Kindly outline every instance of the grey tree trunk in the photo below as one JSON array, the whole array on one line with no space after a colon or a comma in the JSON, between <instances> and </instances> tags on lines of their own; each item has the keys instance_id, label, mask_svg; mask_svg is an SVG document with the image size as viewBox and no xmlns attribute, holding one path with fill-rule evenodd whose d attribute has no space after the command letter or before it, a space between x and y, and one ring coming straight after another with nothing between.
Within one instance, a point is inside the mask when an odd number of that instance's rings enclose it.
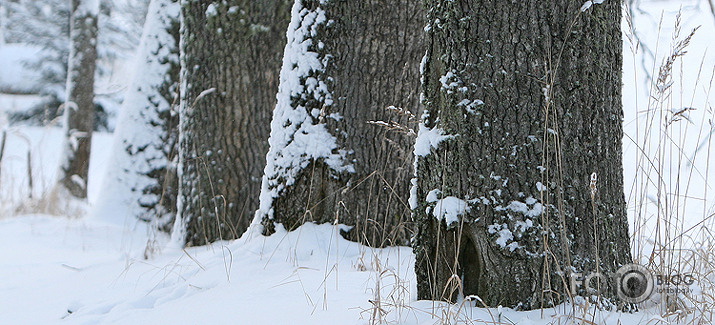
<instances>
[{"instance_id":1,"label":"grey tree trunk","mask_svg":"<svg viewBox=\"0 0 715 325\"><path fill-rule=\"evenodd\" d=\"M275 105L282 50L285 44L285 32L288 22L289 7L286 1L262 0L233 0L229 1L181 1L182 20L181 51L181 86L179 158L179 213L186 232L184 236L187 245L201 245L215 240L237 238L247 228L258 205L258 198L267 145L271 110Z\"/></svg>"},{"instance_id":2,"label":"grey tree trunk","mask_svg":"<svg viewBox=\"0 0 715 325\"><path fill-rule=\"evenodd\" d=\"M422 46L423 11L419 2L404 0L324 1L315 0L297 0L294 4L282 71L278 102L273 117L270 144L261 197L261 206L256 215L256 223L262 222L266 234L272 233L277 222L290 231L306 221L338 223L353 227L345 236L375 246L407 243L412 232L408 203L409 183L413 168L410 150L413 139L410 135L368 123L372 121L394 122L407 127L409 117L386 109L393 106L417 112L419 108L419 63L424 50Z\"/></svg>"},{"instance_id":3,"label":"grey tree trunk","mask_svg":"<svg viewBox=\"0 0 715 325\"><path fill-rule=\"evenodd\" d=\"M111 215L117 211L125 211L134 218L155 222L158 227L169 228L176 213L177 182L175 161L178 136L178 106L179 80L179 0L152 0L149 7L135 66L135 75L124 98L117 127L115 131L115 141L112 154L112 163L108 168L104 186L98 202L95 206L95 215Z\"/></svg>"},{"instance_id":4,"label":"grey tree trunk","mask_svg":"<svg viewBox=\"0 0 715 325\"><path fill-rule=\"evenodd\" d=\"M618 267L631 261L622 177L621 37L620 24L621 9L619 1L608 1L581 12L582 1L528 1L428 0L427 51L423 74L425 111L416 144L417 174L413 210L418 227L415 245L418 299L456 300L461 295L477 295L489 306L503 305L527 309L552 305L567 297L563 284L569 282L569 272L612 274Z\"/></svg>"},{"instance_id":5,"label":"grey tree trunk","mask_svg":"<svg viewBox=\"0 0 715 325\"><path fill-rule=\"evenodd\" d=\"M5 37L7 14L7 9L6 9L4 4L0 4L0 45L4 45L6 41L5 42Z\"/></svg>"},{"instance_id":6,"label":"grey tree trunk","mask_svg":"<svg viewBox=\"0 0 715 325\"><path fill-rule=\"evenodd\" d=\"M92 133L94 126L94 117L95 107L93 102L94 94L94 78L96 63L97 23L98 1L71 0L70 21L70 56L68 62L68 69L66 94L67 98L64 105L64 119L65 139L58 180L58 185L74 197L83 199L87 197L87 185Z\"/></svg>"}]
</instances>

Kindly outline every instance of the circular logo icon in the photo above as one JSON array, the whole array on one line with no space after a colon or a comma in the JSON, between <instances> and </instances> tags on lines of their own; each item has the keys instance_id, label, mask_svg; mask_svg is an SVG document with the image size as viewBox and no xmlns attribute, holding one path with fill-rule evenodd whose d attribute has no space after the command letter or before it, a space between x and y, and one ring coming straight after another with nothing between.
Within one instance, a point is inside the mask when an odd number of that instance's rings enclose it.
<instances>
[{"instance_id":1,"label":"circular logo icon","mask_svg":"<svg viewBox=\"0 0 715 325\"><path fill-rule=\"evenodd\" d=\"M652 294L654 287L654 280L651 272L641 265L635 264L628 264L621 267L616 273L617 284L616 284L618 297L625 302L630 303L639 303L644 301Z\"/></svg>"}]
</instances>

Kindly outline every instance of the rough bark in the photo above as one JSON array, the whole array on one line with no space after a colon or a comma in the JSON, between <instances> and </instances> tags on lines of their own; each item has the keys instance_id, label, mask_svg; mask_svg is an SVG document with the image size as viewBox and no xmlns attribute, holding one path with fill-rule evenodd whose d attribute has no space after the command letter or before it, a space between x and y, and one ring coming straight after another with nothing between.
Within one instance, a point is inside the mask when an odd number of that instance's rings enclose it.
<instances>
[{"instance_id":1,"label":"rough bark","mask_svg":"<svg viewBox=\"0 0 715 325\"><path fill-rule=\"evenodd\" d=\"M185 240L188 245L199 245L216 240L236 238L245 231L258 204L257 200L265 158L271 111L275 104L282 50L285 44L285 31L288 21L289 5L284 1L262 0L233 0L229 1L182 1L181 72L182 83L180 111L179 213L186 228Z\"/></svg>"},{"instance_id":2,"label":"rough bark","mask_svg":"<svg viewBox=\"0 0 715 325\"><path fill-rule=\"evenodd\" d=\"M581 13L581 1L526 1L428 0L427 50L423 75L425 112L417 142L417 178L413 209L418 226L415 244L418 298L456 300L460 295L477 295L489 306L505 305L527 309L554 304L566 297L563 284L569 281L569 272L614 272L620 265L631 262L622 176L621 140L622 132L620 3L610 0ZM449 220L439 209L446 209L449 196L466 203L455 222ZM592 172L597 178L592 197L591 182Z\"/></svg>"},{"instance_id":3,"label":"rough bark","mask_svg":"<svg viewBox=\"0 0 715 325\"><path fill-rule=\"evenodd\" d=\"M375 121L393 122L408 127L409 118L386 108L394 106L415 112L419 111L419 63L423 53L422 40L424 12L417 1L397 0L335 1L299 0L294 3L292 21L288 31L289 44L285 52L278 103L273 118L269 153L261 198L261 208L256 215L256 222L262 221L267 233L271 233L276 222L291 230L309 220L317 223L332 222L353 226L345 235L350 239L376 246L407 243L412 232L408 203L409 183L413 169L410 151L414 136L368 122ZM301 146L303 141L310 143L320 142L319 147L327 148L326 152L316 154L314 146ZM314 65L301 63L313 57L319 58Z\"/></svg>"},{"instance_id":4,"label":"rough bark","mask_svg":"<svg viewBox=\"0 0 715 325\"><path fill-rule=\"evenodd\" d=\"M90 8L90 4L98 3L90 0L87 4L82 0L72 0L70 15L70 54L68 66L67 87L66 93L67 97L64 107L64 118L65 140L60 168L58 185L64 188L74 197L83 199L87 197L87 185L92 133L94 126L94 81L97 53L96 49L97 37L97 18L98 8Z\"/></svg>"}]
</instances>

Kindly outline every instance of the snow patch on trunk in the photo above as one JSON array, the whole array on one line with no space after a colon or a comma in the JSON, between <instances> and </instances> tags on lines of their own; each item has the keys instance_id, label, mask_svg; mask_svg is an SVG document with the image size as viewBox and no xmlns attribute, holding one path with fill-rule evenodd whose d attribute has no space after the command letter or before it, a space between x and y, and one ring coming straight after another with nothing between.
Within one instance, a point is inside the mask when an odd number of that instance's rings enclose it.
<instances>
[{"instance_id":1,"label":"snow patch on trunk","mask_svg":"<svg viewBox=\"0 0 715 325\"><path fill-rule=\"evenodd\" d=\"M438 197L442 195L441 191L437 189L434 189L427 193L426 200L427 203L435 203L434 207L428 207L426 213L429 214L431 209L432 215L439 220L445 219L447 226L459 221L459 217L470 211L470 208L467 202L454 196L448 196L438 200Z\"/></svg>"},{"instance_id":2,"label":"snow patch on trunk","mask_svg":"<svg viewBox=\"0 0 715 325\"><path fill-rule=\"evenodd\" d=\"M414 152L416 156L424 157L430 154L432 148L437 148L440 142L449 139L454 138L454 135L445 135L443 130L437 127L431 128L426 127L424 123L420 123L417 137L415 141Z\"/></svg>"},{"instance_id":3,"label":"snow patch on trunk","mask_svg":"<svg viewBox=\"0 0 715 325\"><path fill-rule=\"evenodd\" d=\"M443 198L436 201L436 205L432 211L432 215L439 220L445 219L448 226L454 223L459 221L459 217L464 214L470 211L469 205L465 201L453 196L449 196L444 198Z\"/></svg>"},{"instance_id":4,"label":"snow patch on trunk","mask_svg":"<svg viewBox=\"0 0 715 325\"><path fill-rule=\"evenodd\" d=\"M95 17L98 16L100 7L100 0L80 0L78 6L76 10L76 14L80 16L86 16L90 15Z\"/></svg>"}]
</instances>

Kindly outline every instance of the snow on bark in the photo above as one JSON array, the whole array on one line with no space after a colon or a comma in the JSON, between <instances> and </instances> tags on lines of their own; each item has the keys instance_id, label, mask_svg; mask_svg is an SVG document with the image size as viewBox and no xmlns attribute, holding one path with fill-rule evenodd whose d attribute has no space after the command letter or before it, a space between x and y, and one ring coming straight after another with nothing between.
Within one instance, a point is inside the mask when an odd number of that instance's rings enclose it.
<instances>
[{"instance_id":1,"label":"snow on bark","mask_svg":"<svg viewBox=\"0 0 715 325\"><path fill-rule=\"evenodd\" d=\"M273 217L273 200L284 190L293 184L298 173L312 162L321 160L336 173L354 172L353 166L346 161L347 152L338 148L336 138L326 129L325 119L340 120L340 116L336 114L324 114L334 102L328 86L330 78L323 75L326 66L331 59L330 55L322 52L323 43L314 39L319 28L330 23L320 5L312 11L304 7L301 0L296 0L291 10L291 20L287 33L287 44L285 48L276 108L273 113L266 166L264 172L260 197L260 205L252 224L259 225L264 216ZM327 0L319 2L324 5Z\"/></svg>"},{"instance_id":2,"label":"snow on bark","mask_svg":"<svg viewBox=\"0 0 715 325\"><path fill-rule=\"evenodd\" d=\"M161 196L149 189L161 186L158 175L151 176L152 172L168 168L172 163L167 156L169 146L175 141L167 132L166 119L160 115L171 115L172 101L166 92L166 86L175 82L171 73L172 66L178 66L178 56L177 41L170 32L171 25L176 22L179 16L179 2L168 0L152 0L149 7L142 37L138 51L133 80L125 96L115 133L112 156L98 202L93 212L97 217L112 216L129 217L149 220L159 217L170 218L160 205Z\"/></svg>"},{"instance_id":3,"label":"snow on bark","mask_svg":"<svg viewBox=\"0 0 715 325\"><path fill-rule=\"evenodd\" d=\"M72 0L75 1L79 1L79 4L75 13L79 16L85 16L89 15L94 16L98 16L99 12L100 5L99 0Z\"/></svg>"},{"instance_id":4,"label":"snow on bark","mask_svg":"<svg viewBox=\"0 0 715 325\"><path fill-rule=\"evenodd\" d=\"M592 0L594 1L589 0L585 2L580 9L581 12L584 12L589 9L592 5L596 4L600 4L604 2L606 0Z\"/></svg>"},{"instance_id":5,"label":"snow on bark","mask_svg":"<svg viewBox=\"0 0 715 325\"><path fill-rule=\"evenodd\" d=\"M434 206L428 206L426 213L429 214L431 209L431 214L438 220L446 219L445 221L448 226L459 221L460 216L471 210L467 202L458 198L453 196L449 196L438 199L442 192L436 189L429 192L426 198L427 203L434 203Z\"/></svg>"},{"instance_id":6,"label":"snow on bark","mask_svg":"<svg viewBox=\"0 0 715 325\"><path fill-rule=\"evenodd\" d=\"M438 127L429 128L425 126L424 122L419 124L418 136L415 141L414 153L416 157L423 157L429 154L434 147L434 149L438 148L440 142L454 137L454 135L445 135L443 130Z\"/></svg>"}]
</instances>

